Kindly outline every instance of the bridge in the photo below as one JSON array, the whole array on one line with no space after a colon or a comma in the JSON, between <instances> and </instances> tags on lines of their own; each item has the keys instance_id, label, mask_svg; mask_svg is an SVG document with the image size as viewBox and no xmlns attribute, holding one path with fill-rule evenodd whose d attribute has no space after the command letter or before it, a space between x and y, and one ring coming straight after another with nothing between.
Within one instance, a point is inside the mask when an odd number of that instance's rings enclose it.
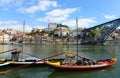
<instances>
[{"instance_id":1,"label":"bridge","mask_svg":"<svg viewBox=\"0 0 120 78\"><path fill-rule=\"evenodd\" d=\"M120 25L120 18L113 20L99 25L86 29L85 28L82 32L85 34L88 33L92 33L90 32L96 29L99 29L100 33L99 31L99 36L94 40L92 41L99 43L104 43L110 35L110 34L116 30L116 27L117 29ZM87 37L87 36L86 35L86 37Z\"/></svg>"}]
</instances>

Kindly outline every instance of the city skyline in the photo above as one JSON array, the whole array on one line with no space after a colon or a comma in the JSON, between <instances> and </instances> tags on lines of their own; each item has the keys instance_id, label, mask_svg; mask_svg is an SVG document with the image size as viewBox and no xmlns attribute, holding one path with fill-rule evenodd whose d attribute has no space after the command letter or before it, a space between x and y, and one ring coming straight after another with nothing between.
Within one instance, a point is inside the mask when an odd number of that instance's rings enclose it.
<instances>
[{"instance_id":1,"label":"city skyline","mask_svg":"<svg viewBox=\"0 0 120 78\"><path fill-rule=\"evenodd\" d=\"M120 2L119 0L99 0L101 1L94 0L90 1L86 0L63 0L65 1L61 0L0 0L0 29L12 28L13 29L18 30L22 30L22 26L25 19L26 25L26 31L31 31L32 28L43 27L43 28L47 28L49 23L55 23L68 25L70 28L74 29L76 25L75 23L76 19L76 17L78 18L79 26L79 27L83 28L87 28L106 22L115 19L119 18L120 14L119 8L120 6L119 4Z\"/></svg>"}]
</instances>

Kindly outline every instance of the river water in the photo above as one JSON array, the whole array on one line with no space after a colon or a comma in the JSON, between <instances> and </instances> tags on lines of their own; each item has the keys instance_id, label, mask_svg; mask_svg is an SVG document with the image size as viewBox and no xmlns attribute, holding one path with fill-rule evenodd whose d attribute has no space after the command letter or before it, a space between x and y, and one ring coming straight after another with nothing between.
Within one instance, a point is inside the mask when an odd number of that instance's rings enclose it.
<instances>
[{"instance_id":1,"label":"river water","mask_svg":"<svg viewBox=\"0 0 120 78\"><path fill-rule=\"evenodd\" d=\"M23 68L22 69L10 72L3 75L0 75L0 78L119 78L120 76L120 45L102 46L104 45L81 45L77 46L79 47L78 51L80 56L86 57L90 58L94 60L110 58L117 57L118 59L116 64L110 67L101 69L94 70L82 71L59 71L55 70L52 68L48 66L42 66L44 65L36 66L30 66ZM76 53L76 45L66 45L58 44L54 45L52 44L48 44L46 45L24 45L24 52L28 53L34 56L39 58L43 58L54 54L57 53L62 52L69 49L70 50L74 53ZM22 45L0 45L0 52L8 50L15 48L19 48L17 49L22 50ZM10 53L0 54L0 58L11 58ZM0 67L0 71L3 71L14 67L4 66L6 67ZM24 56L25 58L29 58L29 56L25 55Z\"/></svg>"}]
</instances>

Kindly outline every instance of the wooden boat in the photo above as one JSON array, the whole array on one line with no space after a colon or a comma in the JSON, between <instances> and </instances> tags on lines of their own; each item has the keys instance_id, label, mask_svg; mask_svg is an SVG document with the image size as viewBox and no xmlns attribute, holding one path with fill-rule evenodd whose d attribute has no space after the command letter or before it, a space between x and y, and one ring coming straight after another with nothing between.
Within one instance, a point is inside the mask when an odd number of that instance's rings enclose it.
<instances>
[{"instance_id":1,"label":"wooden boat","mask_svg":"<svg viewBox=\"0 0 120 78\"><path fill-rule=\"evenodd\" d=\"M4 59L6 60L2 62L4 63L0 63L1 64L0 67L2 64L6 64L9 63L9 65L23 65L27 64L40 65L45 63L43 61L33 60L22 60L14 61L11 59ZM39 58L39 60L40 60L40 59Z\"/></svg>"},{"instance_id":2,"label":"wooden boat","mask_svg":"<svg viewBox=\"0 0 120 78\"><path fill-rule=\"evenodd\" d=\"M45 63L43 61L33 60L24 60L20 61L19 59L19 61L15 61L10 64L15 65L22 65L27 64L40 65Z\"/></svg>"},{"instance_id":3,"label":"wooden boat","mask_svg":"<svg viewBox=\"0 0 120 78\"><path fill-rule=\"evenodd\" d=\"M113 59L98 60L93 64L83 64L85 63L81 64L81 63L77 61L76 63L71 62L69 63L63 63L63 64L59 61L48 61L44 62L48 65L49 65L54 68L60 70L87 70L96 69L108 67L114 64L115 64L117 59L115 58L111 58ZM80 63L80 64L79 65L79 63Z\"/></svg>"},{"instance_id":4,"label":"wooden boat","mask_svg":"<svg viewBox=\"0 0 120 78\"><path fill-rule=\"evenodd\" d=\"M22 52L17 50L17 49L12 49L12 50L4 51L4 52L1 52L1 55L3 53L11 52L11 59L4 59L4 58L3 59L0 59L1 66L4 63L7 64L7 62L9 63L10 61L13 61L10 63L10 66L12 64L12 65L24 65L24 64L30 64L33 63L35 66L36 64L38 65L38 64L43 64L43 61L38 61L38 60L42 60L40 58L36 58L35 56L33 56L32 55L30 56L30 54L26 53L27 55L29 55L30 57L29 58L24 58L24 59L23 58L21 59L21 58L19 58ZM11 51L12 51L12 52ZM5 62L6 62L6 63Z\"/></svg>"},{"instance_id":5,"label":"wooden boat","mask_svg":"<svg viewBox=\"0 0 120 78\"><path fill-rule=\"evenodd\" d=\"M36 65L40 64L38 65L43 64L43 61L38 61L41 60L41 59L35 57L31 57L23 59L20 59L19 56L21 54L18 54L22 52L19 51L15 51L11 53L11 59L5 59L5 61L14 61L10 64L15 65L19 65L30 64L34 63L32 64Z\"/></svg>"},{"instance_id":6,"label":"wooden boat","mask_svg":"<svg viewBox=\"0 0 120 78\"><path fill-rule=\"evenodd\" d=\"M30 59L28 60L21 60L15 61L10 64L15 65L22 65L27 64L40 65L45 63L42 61L37 61L42 59Z\"/></svg>"},{"instance_id":7,"label":"wooden boat","mask_svg":"<svg viewBox=\"0 0 120 78\"><path fill-rule=\"evenodd\" d=\"M20 53L23 53L23 52L19 51L17 49L10 50L2 52L0 54L7 53L7 52L11 52L11 59L0 59L0 62L4 63L3 62L9 62L9 61L13 61L10 63L10 65L41 65L41 64L44 64L44 60L49 60L49 58L51 58L63 54L66 52L58 53L51 56L48 56L49 57L41 58L41 59L34 56L28 53L26 53L24 52L24 54L26 54L32 57L27 58L23 58L22 59L18 57L20 56ZM62 59L52 59L52 60L62 60ZM12 52L11 51L12 51ZM50 59L51 60L51 59Z\"/></svg>"}]
</instances>

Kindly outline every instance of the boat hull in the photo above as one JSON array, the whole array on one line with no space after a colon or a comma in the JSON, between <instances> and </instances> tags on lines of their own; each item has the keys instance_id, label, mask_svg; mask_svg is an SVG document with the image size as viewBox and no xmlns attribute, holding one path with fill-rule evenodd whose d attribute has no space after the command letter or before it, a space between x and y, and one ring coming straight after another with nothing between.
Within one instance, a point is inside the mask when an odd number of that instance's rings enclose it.
<instances>
[{"instance_id":1,"label":"boat hull","mask_svg":"<svg viewBox=\"0 0 120 78\"><path fill-rule=\"evenodd\" d=\"M43 61L33 60L25 60L23 61L14 61L9 64L10 65L24 65L29 64L27 65L31 64L36 65L44 64L44 62ZM4 61L13 61L11 59L7 59Z\"/></svg>"},{"instance_id":2,"label":"boat hull","mask_svg":"<svg viewBox=\"0 0 120 78\"><path fill-rule=\"evenodd\" d=\"M66 65L61 65L49 62L49 61L45 63L47 64L54 68L58 70L87 70L98 69L108 67L116 63L116 60L97 60L97 64L93 65L70 65L64 64Z\"/></svg>"},{"instance_id":3,"label":"boat hull","mask_svg":"<svg viewBox=\"0 0 120 78\"><path fill-rule=\"evenodd\" d=\"M34 64L32 63L37 64L45 64L42 62L14 62L10 64L19 65L30 64Z\"/></svg>"},{"instance_id":4,"label":"boat hull","mask_svg":"<svg viewBox=\"0 0 120 78\"><path fill-rule=\"evenodd\" d=\"M110 66L104 65L99 65L87 66L72 66L63 65L59 66L51 66L58 70L85 70L98 69L108 67Z\"/></svg>"}]
</instances>

